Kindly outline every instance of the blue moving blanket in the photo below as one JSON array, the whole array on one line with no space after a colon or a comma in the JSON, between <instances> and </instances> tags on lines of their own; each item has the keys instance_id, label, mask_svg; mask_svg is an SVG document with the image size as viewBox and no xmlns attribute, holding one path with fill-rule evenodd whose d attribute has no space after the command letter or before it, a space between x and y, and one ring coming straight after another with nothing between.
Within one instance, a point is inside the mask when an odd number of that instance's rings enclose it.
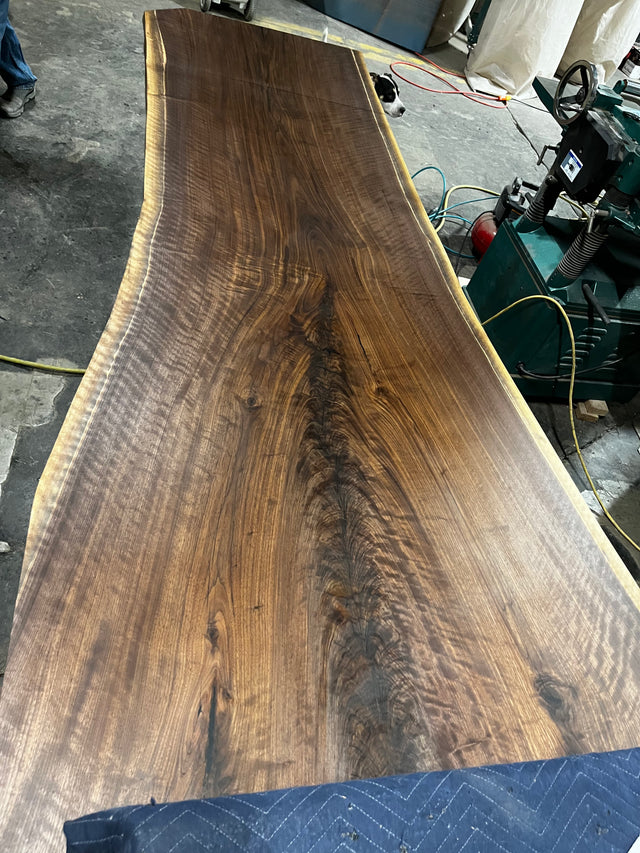
<instances>
[{"instance_id":1,"label":"blue moving blanket","mask_svg":"<svg viewBox=\"0 0 640 853\"><path fill-rule=\"evenodd\" d=\"M507 851L516 853L627 853L640 833L640 749L517 764L417 774L185 802L117 808L64 824L70 853L197 853L204 851L273 851L279 853L324 853L328 851L380 851L446 853L471 853Z\"/></svg>"}]
</instances>

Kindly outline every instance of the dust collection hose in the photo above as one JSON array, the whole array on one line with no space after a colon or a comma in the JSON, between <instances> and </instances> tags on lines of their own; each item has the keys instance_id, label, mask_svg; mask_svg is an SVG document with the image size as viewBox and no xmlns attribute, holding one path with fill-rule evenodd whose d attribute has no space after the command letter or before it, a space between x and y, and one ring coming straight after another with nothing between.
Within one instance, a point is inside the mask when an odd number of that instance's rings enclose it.
<instances>
[{"instance_id":1,"label":"dust collection hose","mask_svg":"<svg viewBox=\"0 0 640 853\"><path fill-rule=\"evenodd\" d=\"M580 231L547 282L547 286L554 288L564 287L576 280L606 240L608 235L608 230L605 225L598 225L591 230L586 226Z\"/></svg>"},{"instance_id":2,"label":"dust collection hose","mask_svg":"<svg viewBox=\"0 0 640 853\"><path fill-rule=\"evenodd\" d=\"M547 214L555 205L561 190L561 185L559 180L551 174L548 174L543 181L533 200L524 213L518 223L516 231L527 232L535 230L543 224Z\"/></svg>"}]
</instances>

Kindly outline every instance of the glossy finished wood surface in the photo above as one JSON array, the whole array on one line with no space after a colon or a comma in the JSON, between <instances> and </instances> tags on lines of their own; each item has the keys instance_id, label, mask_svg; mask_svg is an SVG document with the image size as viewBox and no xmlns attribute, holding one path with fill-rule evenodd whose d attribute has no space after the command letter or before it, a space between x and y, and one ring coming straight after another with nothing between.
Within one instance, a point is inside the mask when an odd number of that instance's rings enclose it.
<instances>
[{"instance_id":1,"label":"glossy finished wood surface","mask_svg":"<svg viewBox=\"0 0 640 853\"><path fill-rule=\"evenodd\" d=\"M115 309L49 461L37 493L0 712L0 838L9 853L42 853L62 849L62 820L119 804L181 798L636 746L640 740L640 611L637 591L576 492L468 309L408 178L360 57L347 50L183 9L146 13L148 118L144 207Z\"/></svg>"}]
</instances>

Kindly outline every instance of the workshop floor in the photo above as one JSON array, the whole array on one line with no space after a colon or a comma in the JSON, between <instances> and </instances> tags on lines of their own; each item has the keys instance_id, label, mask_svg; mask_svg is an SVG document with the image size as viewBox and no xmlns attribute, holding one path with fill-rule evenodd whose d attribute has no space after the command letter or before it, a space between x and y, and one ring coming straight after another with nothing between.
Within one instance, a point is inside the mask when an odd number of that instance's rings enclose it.
<instances>
[{"instance_id":1,"label":"workshop floor","mask_svg":"<svg viewBox=\"0 0 640 853\"><path fill-rule=\"evenodd\" d=\"M39 78L37 102L19 120L0 123L0 208L3 238L0 278L0 353L83 367L89 360L109 314L123 273L142 198L144 135L144 55L141 16L146 6L199 8L198 0L180 3L107 0L51 0L45 6L37 0L11 0L11 13L26 57ZM559 138L558 127L550 115L513 101L508 110L492 110L460 97L432 94L401 83L401 96L408 110L403 118L389 120L411 174L426 165L436 165L445 173L448 184L472 184L499 190L516 175L533 181L545 172L536 166L537 152ZM4 670L13 608L17 592L32 499L41 473L79 380L3 366L0 370L0 539L0 588L0 673ZM579 423L578 431L589 468L611 511L633 538L640 539L640 435L640 398L628 405L610 405L610 414L595 424ZM408 53L326 17L296 0L256 0L255 23L319 39L328 24L329 40L361 49L371 70L384 72L392 60L412 57ZM536 402L532 408L581 491L593 502L574 450L565 405ZM438 174L431 170L416 177L416 185L428 211L440 202L441 184ZM460 70L465 60L459 45L429 52L438 63ZM441 235L448 246L460 250L465 227L448 225ZM640 577L640 562L615 534L615 541L627 565ZM491 202L466 207L469 220ZM474 267L461 262L458 273L469 277ZM422 84L439 88L439 82L427 77Z\"/></svg>"}]
</instances>

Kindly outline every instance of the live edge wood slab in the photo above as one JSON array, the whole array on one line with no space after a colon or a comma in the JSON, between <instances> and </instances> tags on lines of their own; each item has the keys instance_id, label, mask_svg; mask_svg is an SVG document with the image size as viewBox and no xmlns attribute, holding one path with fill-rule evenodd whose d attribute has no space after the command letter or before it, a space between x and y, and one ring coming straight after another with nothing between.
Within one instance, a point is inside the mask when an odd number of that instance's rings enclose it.
<instances>
[{"instance_id":1,"label":"live edge wood slab","mask_svg":"<svg viewBox=\"0 0 640 853\"><path fill-rule=\"evenodd\" d=\"M0 839L8 853L60 850L62 820L118 804L182 798L630 747L640 743L640 596L524 404L468 307L411 184L358 53L186 10L146 13L147 121L145 200L117 303L49 461L36 497L0 712Z\"/></svg>"}]
</instances>

